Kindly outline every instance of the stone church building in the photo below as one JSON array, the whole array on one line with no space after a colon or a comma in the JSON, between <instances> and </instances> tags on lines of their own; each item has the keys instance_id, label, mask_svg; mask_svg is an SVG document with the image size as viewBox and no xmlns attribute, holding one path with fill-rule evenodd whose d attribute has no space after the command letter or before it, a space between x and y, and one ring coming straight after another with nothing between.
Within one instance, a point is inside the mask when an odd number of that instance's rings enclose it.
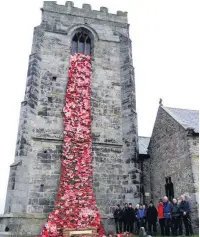
<instances>
[{"instance_id":1,"label":"stone church building","mask_svg":"<svg viewBox=\"0 0 200 237\"><path fill-rule=\"evenodd\" d=\"M10 236L14 233L23 236L35 236L39 234L49 214L53 209L59 185L63 138L63 107L68 78L69 60L70 55L74 53L84 53L86 48L92 59L92 73L91 98L93 177L94 189L98 206L106 232L113 231L113 209L117 203L122 205L126 202L131 202L133 206L142 201L148 201L152 198L156 202L164 192L166 179L171 179L175 196L186 193L195 204L198 191L198 174L196 168L198 161L198 153L196 149L198 145L198 132L195 127L186 127L170 115L170 109L160 107L151 139L138 137L134 69L132 61L132 54L131 41L129 37L129 26L126 12L119 11L115 14L111 14L106 7L101 7L99 11L93 10L89 4L83 4L82 8L75 7L73 2L68 1L62 6L53 1L45 1L41 10L42 14L41 24L34 28L33 42L29 60L26 89L24 100L21 104L20 119L14 163L10 165L10 172L4 213L0 218L0 236ZM187 181L185 185L183 178Z\"/></svg>"},{"instance_id":2,"label":"stone church building","mask_svg":"<svg viewBox=\"0 0 200 237\"><path fill-rule=\"evenodd\" d=\"M198 226L199 220L198 216L199 208L199 111L165 107L161 104L158 110L151 138L139 137L139 155L141 163L142 177L142 192L143 202L148 202L152 199L156 204L160 198L166 195L171 199L174 197L179 199L182 194L184 194L190 202L192 210L192 217L194 229L198 232Z\"/></svg>"}]
</instances>

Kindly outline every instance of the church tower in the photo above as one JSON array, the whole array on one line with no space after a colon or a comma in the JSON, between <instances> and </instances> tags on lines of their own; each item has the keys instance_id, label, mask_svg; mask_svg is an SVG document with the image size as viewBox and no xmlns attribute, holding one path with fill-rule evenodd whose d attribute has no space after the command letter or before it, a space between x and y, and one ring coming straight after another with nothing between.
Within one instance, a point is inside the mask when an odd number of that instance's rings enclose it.
<instances>
[{"instance_id":1,"label":"church tower","mask_svg":"<svg viewBox=\"0 0 200 237\"><path fill-rule=\"evenodd\" d=\"M112 229L112 223L113 209L116 204L122 205L126 202L130 202L135 206L140 200L140 179L141 173L138 163L138 144L134 70L132 62L132 54L131 41L129 37L129 26L126 12L119 11L115 14L111 14L106 7L101 7L99 11L93 10L89 4L83 4L82 8L75 7L73 2L68 1L62 6L53 1L45 1L42 10L42 23L34 29L33 43L28 65L27 82L24 100L21 105L21 110L15 157L14 163L10 167L10 173L4 214L0 219L0 232L8 231L33 236L39 234L46 220L49 213L53 210L57 195L60 180L63 143L63 108L68 82L69 60L71 55L75 53L84 53L91 56L92 73L91 78L91 118L93 184L97 205L101 215L105 230L108 231Z\"/></svg>"}]
</instances>

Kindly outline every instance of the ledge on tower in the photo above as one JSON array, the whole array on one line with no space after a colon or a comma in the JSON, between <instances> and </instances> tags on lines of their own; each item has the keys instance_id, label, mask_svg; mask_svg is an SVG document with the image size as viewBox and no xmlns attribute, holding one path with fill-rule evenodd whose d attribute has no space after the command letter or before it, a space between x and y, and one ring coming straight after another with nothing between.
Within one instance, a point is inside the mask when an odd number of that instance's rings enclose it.
<instances>
[{"instance_id":1,"label":"ledge on tower","mask_svg":"<svg viewBox=\"0 0 200 237\"><path fill-rule=\"evenodd\" d=\"M87 17L92 18L96 18L101 20L117 22L122 23L128 24L127 16L127 12L119 11L118 10L116 14L109 13L109 12L108 8L102 6L99 11L95 10L92 10L92 8L90 4L84 4L83 3L82 8L79 8L74 6L74 2L70 1L66 1L65 5L60 5L55 1L44 1L43 7L42 10L45 11L54 12L62 14L68 14L77 16L81 16L85 18Z\"/></svg>"}]
</instances>

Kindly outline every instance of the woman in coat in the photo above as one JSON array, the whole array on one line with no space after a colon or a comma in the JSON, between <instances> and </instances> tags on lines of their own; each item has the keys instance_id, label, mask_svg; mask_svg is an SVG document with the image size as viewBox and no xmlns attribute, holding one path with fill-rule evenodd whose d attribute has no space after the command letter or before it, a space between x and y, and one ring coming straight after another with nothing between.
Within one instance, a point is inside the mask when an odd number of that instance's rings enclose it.
<instances>
[{"instance_id":1,"label":"woman in coat","mask_svg":"<svg viewBox=\"0 0 200 237\"><path fill-rule=\"evenodd\" d=\"M161 236L162 236L166 235L164 233L165 227L164 229L165 224L164 213L163 206L163 202L161 198L159 201L159 203L157 208L158 214L159 223L161 231Z\"/></svg>"}]
</instances>

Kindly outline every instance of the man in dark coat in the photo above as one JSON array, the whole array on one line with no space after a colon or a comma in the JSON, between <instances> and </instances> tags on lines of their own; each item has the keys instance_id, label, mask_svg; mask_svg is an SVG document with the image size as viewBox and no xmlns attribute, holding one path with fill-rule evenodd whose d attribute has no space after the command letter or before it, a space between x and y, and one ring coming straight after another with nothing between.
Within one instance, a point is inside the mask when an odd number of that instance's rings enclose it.
<instances>
[{"instance_id":1,"label":"man in dark coat","mask_svg":"<svg viewBox=\"0 0 200 237\"><path fill-rule=\"evenodd\" d=\"M178 229L179 229L178 235L180 236L183 235L183 222L181 212L180 213L180 220ZM179 209L180 211L180 204L181 200L179 198L178 203Z\"/></svg>"},{"instance_id":2,"label":"man in dark coat","mask_svg":"<svg viewBox=\"0 0 200 237\"><path fill-rule=\"evenodd\" d=\"M145 231L147 228L147 222L146 218L147 206L146 204L143 204L144 214L144 225Z\"/></svg>"},{"instance_id":3,"label":"man in dark coat","mask_svg":"<svg viewBox=\"0 0 200 237\"><path fill-rule=\"evenodd\" d=\"M158 214L157 210L152 201L151 201L148 208L147 207L146 217L148 224L148 231L149 235L156 235L157 230L156 226ZM153 234L152 231L152 226L153 228Z\"/></svg>"},{"instance_id":4,"label":"man in dark coat","mask_svg":"<svg viewBox=\"0 0 200 237\"><path fill-rule=\"evenodd\" d=\"M181 195L181 201L179 207L181 214L184 224L186 232L186 236L193 235L193 231L191 222L190 213L191 211L189 202L185 200L185 196L183 195Z\"/></svg>"},{"instance_id":5,"label":"man in dark coat","mask_svg":"<svg viewBox=\"0 0 200 237\"><path fill-rule=\"evenodd\" d=\"M128 203L125 203L125 205L123 209L123 231L126 232L128 231L127 226L127 221L128 221L127 217L128 207Z\"/></svg>"},{"instance_id":6,"label":"man in dark coat","mask_svg":"<svg viewBox=\"0 0 200 237\"><path fill-rule=\"evenodd\" d=\"M177 201L178 200L174 198L173 200L171 212L172 224L172 234L173 236L177 236L178 234L177 230L180 228L180 220L181 216L179 215L181 215L179 207ZM180 233L180 230L179 231Z\"/></svg>"},{"instance_id":7,"label":"man in dark coat","mask_svg":"<svg viewBox=\"0 0 200 237\"><path fill-rule=\"evenodd\" d=\"M123 215L122 210L119 204L118 204L114 212L114 216L116 227L116 232L117 234L122 233L122 223Z\"/></svg>"},{"instance_id":8,"label":"man in dark coat","mask_svg":"<svg viewBox=\"0 0 200 237\"><path fill-rule=\"evenodd\" d=\"M132 203L129 203L127 213L127 229L129 233L133 233L133 226L135 219L135 212L133 208L132 207Z\"/></svg>"}]
</instances>

